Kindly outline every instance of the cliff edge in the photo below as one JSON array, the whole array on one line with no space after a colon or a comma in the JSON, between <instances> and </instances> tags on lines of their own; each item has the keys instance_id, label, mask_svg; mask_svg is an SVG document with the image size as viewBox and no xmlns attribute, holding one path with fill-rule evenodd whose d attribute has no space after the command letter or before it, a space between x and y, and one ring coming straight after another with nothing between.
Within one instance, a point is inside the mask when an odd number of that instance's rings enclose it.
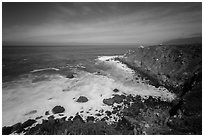
<instances>
[{"instance_id":1,"label":"cliff edge","mask_svg":"<svg viewBox=\"0 0 204 137\"><path fill-rule=\"evenodd\" d=\"M150 80L150 84L157 86L164 86L170 91L177 94L177 99L172 103L174 103L173 107L169 111L170 117L167 123L168 126L177 131L185 133L193 132L196 134L201 133L202 127L202 44L194 44L192 45L176 45L160 46L156 46L144 47L138 48L125 54L124 58L118 59L131 68L140 73L145 77Z\"/></svg>"}]
</instances>

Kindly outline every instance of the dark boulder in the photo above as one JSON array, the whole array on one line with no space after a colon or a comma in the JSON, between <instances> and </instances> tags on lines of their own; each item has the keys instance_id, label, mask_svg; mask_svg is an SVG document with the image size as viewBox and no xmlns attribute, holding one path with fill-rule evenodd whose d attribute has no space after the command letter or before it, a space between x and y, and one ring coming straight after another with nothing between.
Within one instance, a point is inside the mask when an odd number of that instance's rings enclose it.
<instances>
[{"instance_id":1,"label":"dark boulder","mask_svg":"<svg viewBox=\"0 0 204 137\"><path fill-rule=\"evenodd\" d=\"M45 115L49 115L49 111L47 111L46 110Z\"/></svg>"},{"instance_id":2,"label":"dark boulder","mask_svg":"<svg viewBox=\"0 0 204 137\"><path fill-rule=\"evenodd\" d=\"M123 99L126 97L123 95L116 95L118 94L114 95L114 97L106 99L103 100L103 103L109 106L113 105L114 103L118 103L119 104L123 102Z\"/></svg>"},{"instance_id":3,"label":"dark boulder","mask_svg":"<svg viewBox=\"0 0 204 137\"><path fill-rule=\"evenodd\" d=\"M105 113L108 115L106 116L110 116L112 113L109 111L105 111Z\"/></svg>"},{"instance_id":4,"label":"dark boulder","mask_svg":"<svg viewBox=\"0 0 204 137\"><path fill-rule=\"evenodd\" d=\"M114 104L114 100L111 98L107 99L103 99L103 103L109 106L113 105Z\"/></svg>"},{"instance_id":5,"label":"dark boulder","mask_svg":"<svg viewBox=\"0 0 204 137\"><path fill-rule=\"evenodd\" d=\"M93 122L95 118L92 116L88 116L86 120L88 121L86 122Z\"/></svg>"},{"instance_id":6,"label":"dark boulder","mask_svg":"<svg viewBox=\"0 0 204 137\"><path fill-rule=\"evenodd\" d=\"M22 124L22 128L26 128L32 125L38 121L31 119L30 119L26 121Z\"/></svg>"},{"instance_id":7,"label":"dark boulder","mask_svg":"<svg viewBox=\"0 0 204 137\"><path fill-rule=\"evenodd\" d=\"M37 120L42 118L44 116L39 116L35 118Z\"/></svg>"},{"instance_id":8,"label":"dark boulder","mask_svg":"<svg viewBox=\"0 0 204 137\"><path fill-rule=\"evenodd\" d=\"M94 115L98 116L102 116L102 114L100 113L98 113Z\"/></svg>"},{"instance_id":9,"label":"dark boulder","mask_svg":"<svg viewBox=\"0 0 204 137\"><path fill-rule=\"evenodd\" d=\"M89 100L84 96L80 96L77 100L76 102L83 103L87 102Z\"/></svg>"},{"instance_id":10,"label":"dark boulder","mask_svg":"<svg viewBox=\"0 0 204 137\"><path fill-rule=\"evenodd\" d=\"M52 110L53 114L62 113L65 111L64 107L60 106L55 106Z\"/></svg>"},{"instance_id":11,"label":"dark boulder","mask_svg":"<svg viewBox=\"0 0 204 137\"><path fill-rule=\"evenodd\" d=\"M66 77L67 78L71 78L69 79L73 78L74 78L74 77L73 73L68 73Z\"/></svg>"},{"instance_id":12,"label":"dark boulder","mask_svg":"<svg viewBox=\"0 0 204 137\"><path fill-rule=\"evenodd\" d=\"M67 119L70 120L74 119L73 118L73 116L71 116Z\"/></svg>"},{"instance_id":13,"label":"dark boulder","mask_svg":"<svg viewBox=\"0 0 204 137\"><path fill-rule=\"evenodd\" d=\"M108 120L108 116L107 118L106 116L102 118L101 121L105 121Z\"/></svg>"},{"instance_id":14,"label":"dark boulder","mask_svg":"<svg viewBox=\"0 0 204 137\"><path fill-rule=\"evenodd\" d=\"M117 92L116 93L120 91L116 88L113 90L113 92Z\"/></svg>"},{"instance_id":15,"label":"dark boulder","mask_svg":"<svg viewBox=\"0 0 204 137\"><path fill-rule=\"evenodd\" d=\"M123 96L121 95L114 95L113 99L115 103L118 103L119 104L123 102Z\"/></svg>"}]
</instances>

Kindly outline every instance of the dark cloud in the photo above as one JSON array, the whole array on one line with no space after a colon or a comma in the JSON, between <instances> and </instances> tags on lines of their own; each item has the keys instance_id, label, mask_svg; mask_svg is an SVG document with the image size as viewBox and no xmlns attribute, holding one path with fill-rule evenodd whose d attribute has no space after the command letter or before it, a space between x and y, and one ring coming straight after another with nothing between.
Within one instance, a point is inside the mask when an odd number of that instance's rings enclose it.
<instances>
[{"instance_id":1,"label":"dark cloud","mask_svg":"<svg viewBox=\"0 0 204 137\"><path fill-rule=\"evenodd\" d=\"M7 43L30 43L34 44L45 43L67 43L67 44L75 42L76 43L148 43L158 43L178 38L184 38L197 33L202 33L202 3L135 3L125 3L121 2L115 3L103 3L99 2L91 3L87 2L83 3L78 2L76 3L13 3L7 3L3 2L3 41Z\"/></svg>"}]
</instances>

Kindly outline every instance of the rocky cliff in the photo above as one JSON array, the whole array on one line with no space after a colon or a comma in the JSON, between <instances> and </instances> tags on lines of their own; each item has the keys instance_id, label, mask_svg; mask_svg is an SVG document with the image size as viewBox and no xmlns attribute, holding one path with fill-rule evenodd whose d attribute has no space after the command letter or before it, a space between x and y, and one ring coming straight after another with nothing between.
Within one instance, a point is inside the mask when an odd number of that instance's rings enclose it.
<instances>
[{"instance_id":1,"label":"rocky cliff","mask_svg":"<svg viewBox=\"0 0 204 137\"><path fill-rule=\"evenodd\" d=\"M144 77L150 80L150 84L157 86L164 86L172 92L176 93L178 98L172 103L174 103L173 107L169 110L169 114L170 118L168 120L167 125L173 129L180 132L185 133L201 133L202 125L202 44L196 44L192 45L184 45L154 46L142 48L138 48L125 54L125 57L118 59L136 71L140 73Z\"/></svg>"}]
</instances>

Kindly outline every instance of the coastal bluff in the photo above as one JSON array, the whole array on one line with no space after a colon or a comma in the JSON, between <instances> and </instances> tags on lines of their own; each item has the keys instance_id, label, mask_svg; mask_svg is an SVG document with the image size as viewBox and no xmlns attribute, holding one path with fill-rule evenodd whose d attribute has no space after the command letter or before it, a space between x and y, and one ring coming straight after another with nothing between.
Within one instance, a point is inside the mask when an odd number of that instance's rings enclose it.
<instances>
[{"instance_id":1,"label":"coastal bluff","mask_svg":"<svg viewBox=\"0 0 204 137\"><path fill-rule=\"evenodd\" d=\"M178 131L185 132L193 131L199 133L202 129L202 44L192 44L188 45L167 45L151 46L142 48L138 48L134 50L130 51L122 58L118 59L129 67L139 72L142 76L150 80L150 84L157 86L163 86L173 93L177 94L177 99L172 103L174 103L173 107L169 110L170 118L167 124L172 128ZM173 118L176 114L179 117Z\"/></svg>"}]
</instances>

